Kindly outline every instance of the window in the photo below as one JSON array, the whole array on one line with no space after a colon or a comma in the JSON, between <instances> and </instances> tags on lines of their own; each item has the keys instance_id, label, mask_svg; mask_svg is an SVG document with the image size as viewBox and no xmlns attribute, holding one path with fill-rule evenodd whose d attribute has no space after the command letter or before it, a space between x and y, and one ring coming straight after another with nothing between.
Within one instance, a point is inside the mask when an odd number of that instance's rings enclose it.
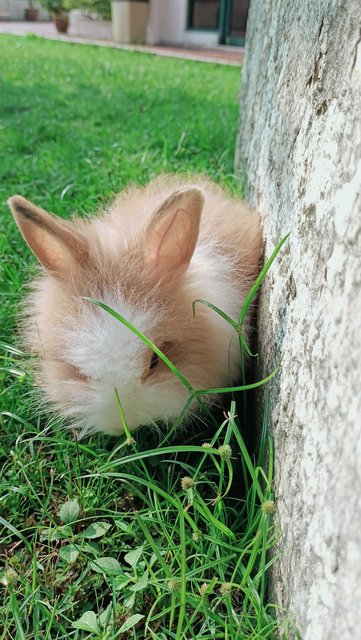
<instances>
[{"instance_id":1,"label":"window","mask_svg":"<svg viewBox=\"0 0 361 640\"><path fill-rule=\"evenodd\" d=\"M190 0L189 7L189 28L200 29L214 30L218 31L220 18L221 0Z\"/></svg>"}]
</instances>

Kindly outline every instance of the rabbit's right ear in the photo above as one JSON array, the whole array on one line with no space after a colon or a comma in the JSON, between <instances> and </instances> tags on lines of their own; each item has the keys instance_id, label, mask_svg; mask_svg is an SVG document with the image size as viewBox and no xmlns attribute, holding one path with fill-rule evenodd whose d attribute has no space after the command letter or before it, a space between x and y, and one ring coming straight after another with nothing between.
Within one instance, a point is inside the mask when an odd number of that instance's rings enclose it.
<instances>
[{"instance_id":1,"label":"rabbit's right ear","mask_svg":"<svg viewBox=\"0 0 361 640\"><path fill-rule=\"evenodd\" d=\"M72 227L70 223L60 219L38 207L17 194L9 199L8 203L20 231L25 241L43 266L55 275L62 277L67 277L75 266L85 266L89 256L89 250L85 238Z\"/></svg>"},{"instance_id":2,"label":"rabbit's right ear","mask_svg":"<svg viewBox=\"0 0 361 640\"><path fill-rule=\"evenodd\" d=\"M145 266L161 278L177 273L181 273L186 270L193 255L198 238L200 221L204 200L202 192L197 187L190 187L175 191L154 213L146 227L142 245Z\"/></svg>"}]
</instances>

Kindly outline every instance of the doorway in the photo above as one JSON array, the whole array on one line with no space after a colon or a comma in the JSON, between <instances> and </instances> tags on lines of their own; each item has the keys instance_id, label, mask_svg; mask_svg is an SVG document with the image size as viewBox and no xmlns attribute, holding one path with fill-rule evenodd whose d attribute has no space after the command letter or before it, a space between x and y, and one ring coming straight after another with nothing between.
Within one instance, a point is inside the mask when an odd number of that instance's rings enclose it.
<instances>
[{"instance_id":1,"label":"doorway","mask_svg":"<svg viewBox=\"0 0 361 640\"><path fill-rule=\"evenodd\" d=\"M245 42L246 29L249 5L249 0L189 0L188 28L193 29L211 31L218 31L220 44L243 46Z\"/></svg>"}]
</instances>

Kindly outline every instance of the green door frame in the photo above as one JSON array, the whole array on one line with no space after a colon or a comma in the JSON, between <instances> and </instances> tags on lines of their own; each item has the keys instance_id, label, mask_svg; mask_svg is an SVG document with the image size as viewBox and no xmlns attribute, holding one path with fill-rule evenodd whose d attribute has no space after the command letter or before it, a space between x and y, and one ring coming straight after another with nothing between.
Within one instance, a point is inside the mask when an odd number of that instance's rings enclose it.
<instances>
[{"instance_id":1,"label":"green door frame","mask_svg":"<svg viewBox=\"0 0 361 640\"><path fill-rule=\"evenodd\" d=\"M233 0L221 0L220 7L219 35L220 36L219 40L220 44L225 44L239 46L244 46L245 42L245 38L235 37L231 37L229 33L232 12L232 8Z\"/></svg>"}]
</instances>

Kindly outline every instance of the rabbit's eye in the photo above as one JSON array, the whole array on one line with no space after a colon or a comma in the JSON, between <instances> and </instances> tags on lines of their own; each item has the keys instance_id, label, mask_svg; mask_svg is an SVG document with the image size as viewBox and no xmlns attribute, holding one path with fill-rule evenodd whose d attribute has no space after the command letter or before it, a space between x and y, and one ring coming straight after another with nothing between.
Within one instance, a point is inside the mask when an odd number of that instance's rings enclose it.
<instances>
[{"instance_id":1,"label":"rabbit's eye","mask_svg":"<svg viewBox=\"0 0 361 640\"><path fill-rule=\"evenodd\" d=\"M70 377L73 379L78 380L84 382L89 382L89 378L80 372L79 369L72 365L68 364L67 363L67 367Z\"/></svg>"},{"instance_id":2,"label":"rabbit's eye","mask_svg":"<svg viewBox=\"0 0 361 640\"><path fill-rule=\"evenodd\" d=\"M166 374L168 370L168 367L156 353L147 351L144 362L144 366L142 378L141 378L143 383L154 374ZM166 356L173 355L174 344L170 342L164 342L159 348Z\"/></svg>"},{"instance_id":3,"label":"rabbit's eye","mask_svg":"<svg viewBox=\"0 0 361 640\"><path fill-rule=\"evenodd\" d=\"M153 353L150 364L149 369L151 370L155 368L158 365L160 357L159 359L159 357L154 351Z\"/></svg>"}]
</instances>

